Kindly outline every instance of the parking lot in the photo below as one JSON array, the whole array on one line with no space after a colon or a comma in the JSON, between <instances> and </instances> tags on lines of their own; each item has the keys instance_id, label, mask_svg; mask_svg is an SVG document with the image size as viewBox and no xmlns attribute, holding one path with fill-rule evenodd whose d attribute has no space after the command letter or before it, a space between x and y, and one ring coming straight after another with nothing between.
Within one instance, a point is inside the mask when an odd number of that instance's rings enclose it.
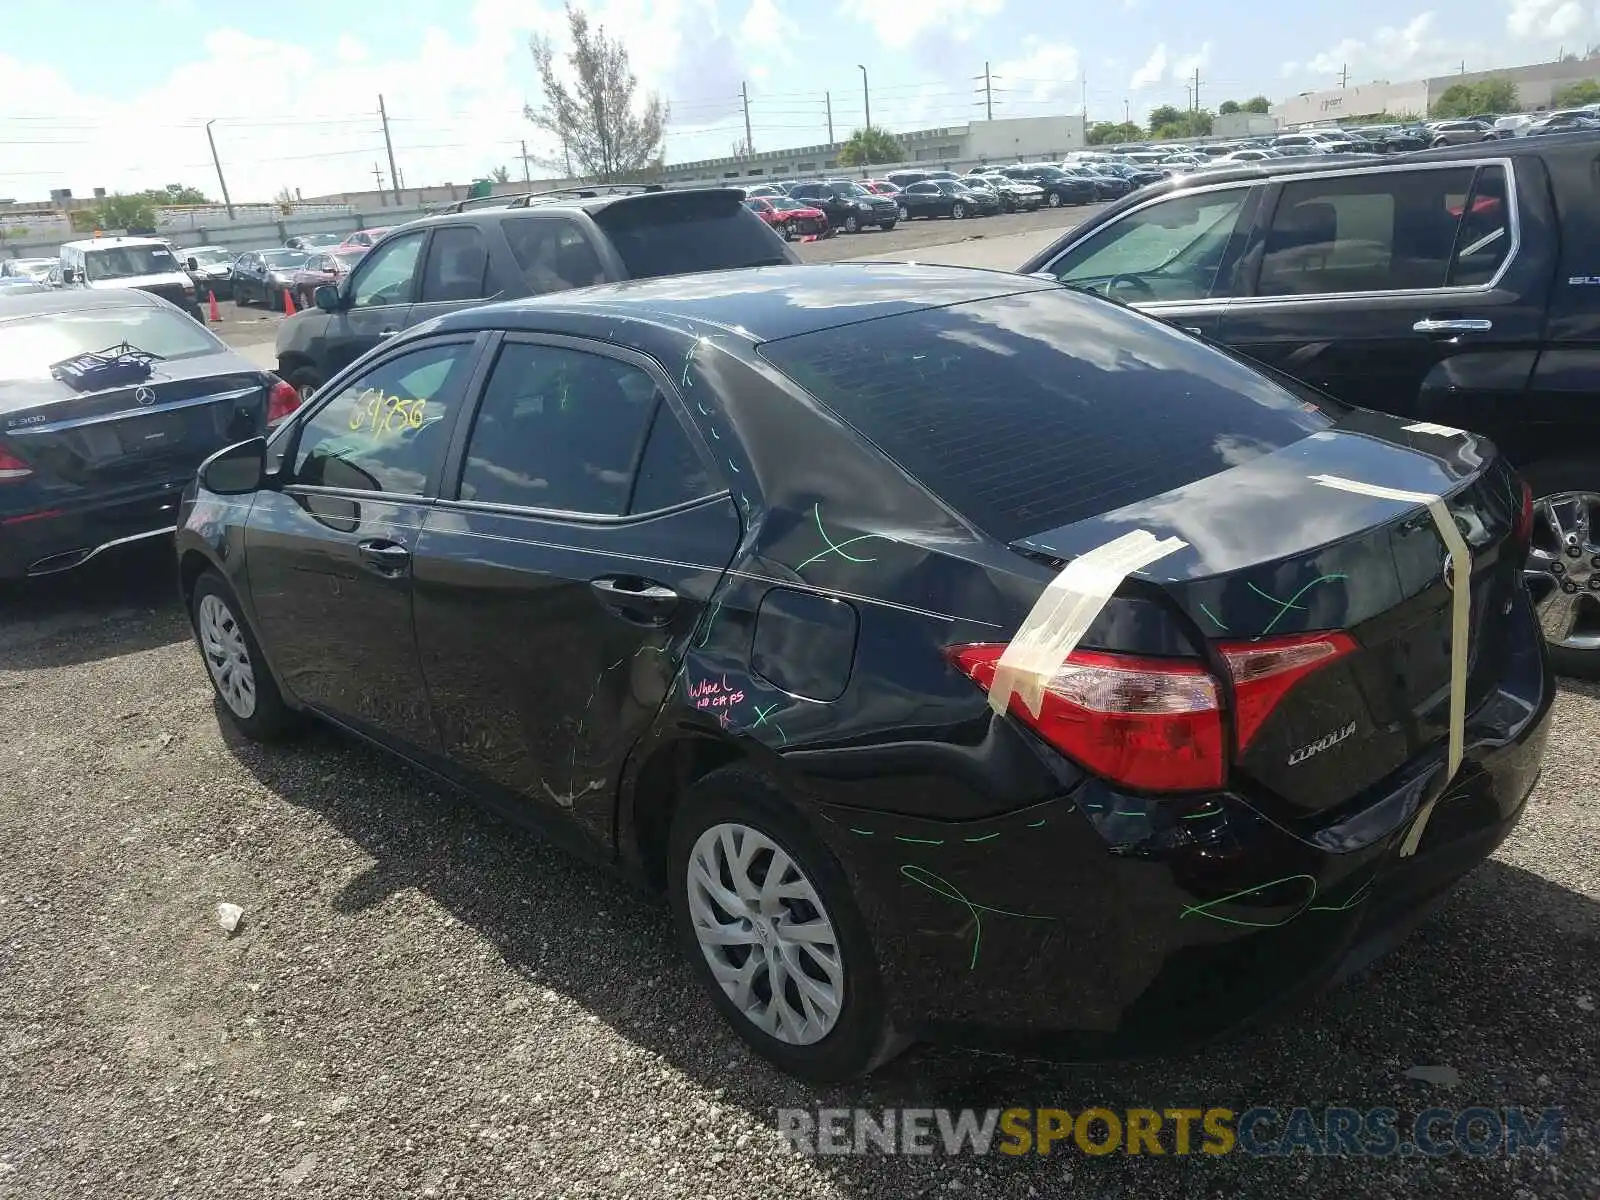
<instances>
[{"instance_id":1,"label":"parking lot","mask_svg":"<svg viewBox=\"0 0 1600 1200\"><path fill-rule=\"evenodd\" d=\"M1190 1057L1107 1067L1049 1065L943 1049L917 1049L861 1084L818 1092L756 1060L723 1024L671 944L667 916L655 903L361 745L325 731L268 751L224 731L174 588L169 552L149 546L106 555L81 572L0 594L0 1030L0 1197L543 1196L829 1197L1294 1196L1592 1197L1600 1187L1595 1009L1600 993L1600 785L1600 688L1567 683L1557 704L1544 776L1515 835L1408 942L1369 972L1278 1023ZM845 1107L1256 1107L1563 1107L1565 1144L1559 1155L1327 1162L1233 1156L1165 1162L1135 1157L803 1158L777 1147L777 1108ZM932 222L803 247L805 257L891 256L1009 266L1085 209L961 224L981 242L942 243L956 223ZM223 336L241 346L270 344L273 317L224 304ZM217 926L219 901L245 911L233 937Z\"/></svg>"}]
</instances>

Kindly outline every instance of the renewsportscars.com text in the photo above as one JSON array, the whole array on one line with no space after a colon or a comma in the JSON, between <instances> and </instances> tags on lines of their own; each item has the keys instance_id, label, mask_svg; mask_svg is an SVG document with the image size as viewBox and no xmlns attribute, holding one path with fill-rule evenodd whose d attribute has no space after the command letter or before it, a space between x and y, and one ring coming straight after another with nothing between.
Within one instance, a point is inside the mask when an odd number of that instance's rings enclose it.
<instances>
[{"instance_id":1,"label":"renewsportscars.com text","mask_svg":"<svg viewBox=\"0 0 1600 1200\"><path fill-rule=\"evenodd\" d=\"M1431 1108L1405 1119L1395 1108L1251 1108L1243 1111L1218 1107L1131 1108L1088 1107L1077 1111L1059 1108L959 1109L779 1109L778 1133L791 1148L804 1154L1045 1155L1056 1153L1151 1155L1223 1155L1237 1153L1265 1156L1368 1157L1512 1156L1536 1150L1551 1153L1560 1151L1563 1113L1560 1109L1469 1107L1458 1109Z\"/></svg>"}]
</instances>

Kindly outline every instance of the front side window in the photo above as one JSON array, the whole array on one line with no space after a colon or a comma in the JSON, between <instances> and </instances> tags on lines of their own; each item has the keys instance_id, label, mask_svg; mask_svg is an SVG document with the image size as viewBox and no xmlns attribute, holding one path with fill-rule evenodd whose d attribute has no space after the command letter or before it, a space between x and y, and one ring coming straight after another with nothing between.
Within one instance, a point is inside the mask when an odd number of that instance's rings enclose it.
<instances>
[{"instance_id":1,"label":"front side window","mask_svg":"<svg viewBox=\"0 0 1600 1200\"><path fill-rule=\"evenodd\" d=\"M1064 283L1134 302L1202 300L1231 294L1231 287L1219 286L1219 275L1249 189L1239 188L1172 197L1141 208L1091 235L1054 262L1048 270Z\"/></svg>"},{"instance_id":2,"label":"front side window","mask_svg":"<svg viewBox=\"0 0 1600 1200\"><path fill-rule=\"evenodd\" d=\"M1284 184L1267 234L1257 293L1266 296L1331 294L1433 289L1445 286L1455 253L1465 204L1474 184L1475 168L1463 166L1431 170L1367 172L1330 178L1298 180ZM1477 254L1494 247L1492 241L1477 249Z\"/></svg>"},{"instance_id":3,"label":"front side window","mask_svg":"<svg viewBox=\"0 0 1600 1200\"><path fill-rule=\"evenodd\" d=\"M460 484L461 500L603 516L626 514L641 443L658 401L658 389L650 375L638 367L603 356L546 345L510 343L503 348L489 378L469 442Z\"/></svg>"},{"instance_id":4,"label":"front side window","mask_svg":"<svg viewBox=\"0 0 1600 1200\"><path fill-rule=\"evenodd\" d=\"M369 253L363 263L363 268L355 278L351 294L353 307L374 307L409 303L412 299L419 260L426 234L421 232L393 240Z\"/></svg>"},{"instance_id":5,"label":"front side window","mask_svg":"<svg viewBox=\"0 0 1600 1200\"><path fill-rule=\"evenodd\" d=\"M295 483L406 495L427 495L433 487L443 458L455 410L473 354L473 344L458 342L425 347L386 361L350 382L306 422L297 450L293 478Z\"/></svg>"}]
</instances>

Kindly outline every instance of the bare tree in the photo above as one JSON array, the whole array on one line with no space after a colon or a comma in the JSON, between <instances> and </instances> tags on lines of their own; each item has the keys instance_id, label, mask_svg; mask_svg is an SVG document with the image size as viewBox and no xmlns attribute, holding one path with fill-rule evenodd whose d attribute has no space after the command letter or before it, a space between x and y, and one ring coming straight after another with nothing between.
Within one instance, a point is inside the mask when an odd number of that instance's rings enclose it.
<instances>
[{"instance_id":1,"label":"bare tree","mask_svg":"<svg viewBox=\"0 0 1600 1200\"><path fill-rule=\"evenodd\" d=\"M742 137L735 140L731 145L731 157L740 158L748 157L750 153L750 146L748 141Z\"/></svg>"},{"instance_id":2,"label":"bare tree","mask_svg":"<svg viewBox=\"0 0 1600 1200\"><path fill-rule=\"evenodd\" d=\"M525 116L537 127L555 136L584 175L609 182L650 168L661 162L668 107L656 93L647 94L635 112L636 76L630 71L628 54L621 42L607 38L603 27L591 28L587 15L568 2L567 11L572 48L562 61L549 38L536 35L529 41L544 95L543 108L526 107ZM571 86L561 78L559 63L565 61L575 78Z\"/></svg>"},{"instance_id":3,"label":"bare tree","mask_svg":"<svg viewBox=\"0 0 1600 1200\"><path fill-rule=\"evenodd\" d=\"M495 166L491 171L491 178L498 183L505 183L509 181L510 176L510 172L508 167L504 165Z\"/></svg>"}]
</instances>

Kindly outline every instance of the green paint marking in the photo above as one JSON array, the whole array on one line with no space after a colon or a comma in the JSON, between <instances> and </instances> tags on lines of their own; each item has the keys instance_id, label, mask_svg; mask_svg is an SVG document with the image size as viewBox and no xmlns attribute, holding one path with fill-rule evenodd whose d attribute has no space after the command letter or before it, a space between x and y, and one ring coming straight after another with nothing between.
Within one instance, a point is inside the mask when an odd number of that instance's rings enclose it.
<instances>
[{"instance_id":1,"label":"green paint marking","mask_svg":"<svg viewBox=\"0 0 1600 1200\"><path fill-rule=\"evenodd\" d=\"M1292 610L1304 611L1305 607L1296 603L1302 597L1312 588L1324 582L1347 580L1347 576L1343 574L1329 574L1320 576L1306 584L1287 601L1283 601L1266 593L1252 583L1247 585L1259 595L1271 602L1280 606L1279 611L1265 627L1260 636L1266 637L1280 620Z\"/></svg>"},{"instance_id":2,"label":"green paint marking","mask_svg":"<svg viewBox=\"0 0 1600 1200\"><path fill-rule=\"evenodd\" d=\"M1209 609L1203 602L1199 606L1201 610L1221 631L1228 632L1228 627L1213 613Z\"/></svg>"},{"instance_id":3,"label":"green paint marking","mask_svg":"<svg viewBox=\"0 0 1600 1200\"><path fill-rule=\"evenodd\" d=\"M780 703L775 702L764 710L757 705L755 709L758 718L750 728L754 729L764 724L770 725L779 735L786 746L788 738L777 722L769 720L770 714L780 708Z\"/></svg>"},{"instance_id":4,"label":"green paint marking","mask_svg":"<svg viewBox=\"0 0 1600 1200\"><path fill-rule=\"evenodd\" d=\"M1363 902L1367 897L1375 882L1375 876L1369 879L1348 898L1343 903L1336 905L1310 905L1308 911L1333 912L1345 911Z\"/></svg>"},{"instance_id":5,"label":"green paint marking","mask_svg":"<svg viewBox=\"0 0 1600 1200\"><path fill-rule=\"evenodd\" d=\"M816 503L813 508L814 518L817 530L826 547L823 551L806 560L794 568L797 573L806 567L824 558L831 553L836 553L844 560L858 564L873 563L877 559L854 556L845 552L844 547L875 538L890 540L879 534L864 534L838 542L833 541L824 527L820 513L820 503Z\"/></svg>"},{"instance_id":6,"label":"green paint marking","mask_svg":"<svg viewBox=\"0 0 1600 1200\"><path fill-rule=\"evenodd\" d=\"M965 838L964 840L969 843L980 843L995 839L1001 836L1000 832L996 832L984 836L972 838Z\"/></svg>"},{"instance_id":7,"label":"green paint marking","mask_svg":"<svg viewBox=\"0 0 1600 1200\"><path fill-rule=\"evenodd\" d=\"M1181 819L1186 820L1197 820L1221 814L1224 810L1220 805L1216 807L1198 812L1184 815Z\"/></svg>"},{"instance_id":8,"label":"green paint marking","mask_svg":"<svg viewBox=\"0 0 1600 1200\"><path fill-rule=\"evenodd\" d=\"M863 836L874 836L874 831L850 827L850 832Z\"/></svg>"},{"instance_id":9,"label":"green paint marking","mask_svg":"<svg viewBox=\"0 0 1600 1200\"><path fill-rule=\"evenodd\" d=\"M713 606L707 619L700 640L695 644L700 647L704 647L708 642L713 626L722 606L722 601L718 600Z\"/></svg>"},{"instance_id":10,"label":"green paint marking","mask_svg":"<svg viewBox=\"0 0 1600 1200\"><path fill-rule=\"evenodd\" d=\"M1118 808L1113 810L1112 815L1123 816L1147 816L1145 810L1133 810Z\"/></svg>"},{"instance_id":11,"label":"green paint marking","mask_svg":"<svg viewBox=\"0 0 1600 1200\"><path fill-rule=\"evenodd\" d=\"M906 836L895 835L895 840L905 843L913 844L932 845L944 845L944 839L929 839Z\"/></svg>"},{"instance_id":12,"label":"green paint marking","mask_svg":"<svg viewBox=\"0 0 1600 1200\"><path fill-rule=\"evenodd\" d=\"M1026 828L1038 828L1046 825L1046 819L1041 819L1029 824Z\"/></svg>"},{"instance_id":13,"label":"green paint marking","mask_svg":"<svg viewBox=\"0 0 1600 1200\"><path fill-rule=\"evenodd\" d=\"M934 873L914 864L908 864L900 866L900 873L909 880L942 897L964 906L972 917L974 932L972 951L968 971L975 970L981 945L982 927L981 914L985 913L1039 921L1055 921L1057 917L1031 914L1026 914L974 903L949 881Z\"/></svg>"},{"instance_id":14,"label":"green paint marking","mask_svg":"<svg viewBox=\"0 0 1600 1200\"><path fill-rule=\"evenodd\" d=\"M1266 882L1201 904L1186 906L1180 914L1180 921L1192 915L1201 916L1223 923L1242 927L1271 928L1285 924L1306 910L1318 892L1315 878L1306 874L1297 874ZM1293 913L1279 920L1269 921L1255 921L1225 916L1212 911L1218 906L1228 904L1294 881L1303 881L1309 885L1310 891L1303 905Z\"/></svg>"}]
</instances>

